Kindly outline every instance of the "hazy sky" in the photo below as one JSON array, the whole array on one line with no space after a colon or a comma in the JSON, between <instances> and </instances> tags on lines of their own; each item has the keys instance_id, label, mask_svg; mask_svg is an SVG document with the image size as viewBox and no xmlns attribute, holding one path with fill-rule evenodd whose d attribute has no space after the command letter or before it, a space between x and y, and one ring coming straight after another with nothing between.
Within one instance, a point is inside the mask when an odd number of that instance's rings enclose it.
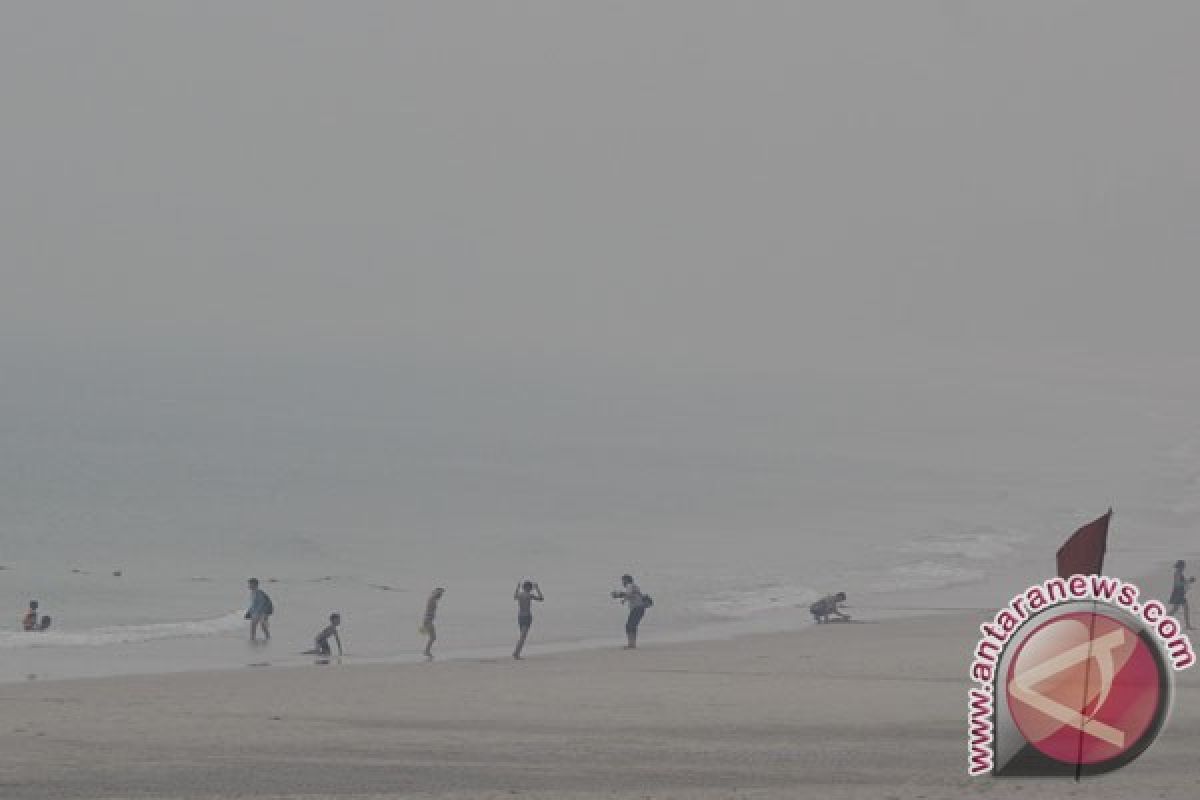
<instances>
[{"instance_id":1,"label":"hazy sky","mask_svg":"<svg viewBox=\"0 0 1200 800\"><path fill-rule=\"evenodd\" d=\"M1199 335L1200 172L1197 168L1200 4L1189 2L553 2L198 2L8 3L0 14L0 221L3 348L28 355L47 350L138 347L279 354L371 352L429 362L591 359L647 365L778 366L805 354L902 349L1192 351Z\"/></svg>"}]
</instances>

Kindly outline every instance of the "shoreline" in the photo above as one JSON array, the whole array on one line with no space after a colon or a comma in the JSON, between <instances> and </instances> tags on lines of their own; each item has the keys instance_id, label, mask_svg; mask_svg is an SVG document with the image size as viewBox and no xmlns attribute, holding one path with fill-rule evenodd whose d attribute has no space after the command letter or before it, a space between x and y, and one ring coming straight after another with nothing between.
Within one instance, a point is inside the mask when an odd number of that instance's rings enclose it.
<instances>
[{"instance_id":1,"label":"shoreline","mask_svg":"<svg viewBox=\"0 0 1200 800\"><path fill-rule=\"evenodd\" d=\"M814 626L798 632L751 634L731 640L647 645L634 653L614 648L532 656L524 661L496 658L413 664L346 664L304 669L279 668L64 680L0 686L0 793L26 800L149 797L219 800L226 798L431 797L479 800L502 797L659 799L706 798L951 798L1020 790L1023 797L1193 797L1200 782L1191 758L1200 739L1200 679L1192 671L1178 674L1176 705L1167 731L1134 765L1080 786L1053 781L996 781L966 776L966 698L969 660L981 615L949 613L855 625Z\"/></svg>"},{"instance_id":2,"label":"shoreline","mask_svg":"<svg viewBox=\"0 0 1200 800\"><path fill-rule=\"evenodd\" d=\"M444 664L489 663L511 660L511 654L506 648L480 648L451 651L449 655L438 655L430 662L416 651L395 656L377 656L357 657L351 654L326 658L291 652L285 654L287 661L254 663L237 666L188 668L143 672L137 671L92 675L0 679L0 690L17 685L49 685L79 682L165 678L175 676L222 675L252 670L297 670L327 666L342 669L382 668L387 667L410 668ZM706 626L703 633L693 630L649 638L638 646L638 652L681 646L730 643L762 637L797 636L818 627L810 621L799 626L759 630L729 630L722 634L708 631L714 626ZM570 642L563 641L527 644L523 662L545 657L571 656L624 649L624 639L617 635L606 639L592 639ZM898 621L959 615L965 612L983 614L983 610L963 609L908 608L885 617L830 623L836 627L883 624Z\"/></svg>"},{"instance_id":3,"label":"shoreline","mask_svg":"<svg viewBox=\"0 0 1200 800\"><path fill-rule=\"evenodd\" d=\"M313 666L315 660L298 650L273 649L279 637L269 645L252 645L239 633L208 637L196 636L136 643L117 643L90 647L63 645L30 648L37 651L57 650L106 654L108 664L119 663L123 668L103 670L90 674L45 675L31 672L0 674L0 687L26 684L128 677L144 677L232 672L240 672L248 668L294 669ZM770 611L742 619L706 622L680 631L659 632L648 626L644 631L643 647L729 642L747 637L800 633L815 627L806 607ZM126 659L135 660L118 648L144 648L143 653L164 649L210 651L215 642L230 652L241 646L248 657L242 663L212 664L193 666L153 668L153 659L145 659L131 669L123 669ZM984 608L892 606L880 604L865 604L861 606L846 606L857 624L873 624L890 620L961 613L994 613ZM625 640L619 629L612 636L532 642L525 648L528 658L621 648ZM387 655L355 655L352 650L339 661L344 667L421 665L427 663L415 641L412 650ZM510 655L512 649L506 645L447 649L443 655L435 651L437 664L499 659ZM857 618L861 610L872 615L867 619ZM13 650L9 654L21 654L29 650Z\"/></svg>"},{"instance_id":4,"label":"shoreline","mask_svg":"<svg viewBox=\"0 0 1200 800\"><path fill-rule=\"evenodd\" d=\"M210 636L184 636L135 643L121 642L99 645L51 645L0 650L13 666L0 672L0 687L35 682L86 680L106 677L143 676L242 671L251 666L268 666L274 669L310 667L314 660L303 655L302 648L311 644L288 635L284 644L278 635L269 646L250 645L242 630ZM802 632L814 626L806 607L794 606L762 611L737 619L708 620L677 631L656 631L652 616L644 630L644 642L649 645L724 642L751 636ZM928 590L914 590L862 593L862 602L845 606L858 622L887 621L917 617L973 614L989 620L1007 601L1007 597L993 605L966 606L961 601L970 597L961 587L954 587L942 599L947 605L931 605ZM611 635L532 641L526 649L530 656L592 651L621 646L624 638L616 625ZM352 649L344 658L344 666L425 664L421 651L422 641L414 638L409 649L399 648L387 653L369 652L357 656ZM475 647L445 647L440 641L436 662L443 663L506 657L511 652L509 644L494 644ZM69 654L55 666L67 665L62 673L44 672L45 654L53 652ZM1144 576L1133 583L1142 587L1154 584L1153 576ZM72 658L86 653L88 659L77 667ZM31 667L22 669L22 657ZM998 584L998 575L988 579Z\"/></svg>"}]
</instances>

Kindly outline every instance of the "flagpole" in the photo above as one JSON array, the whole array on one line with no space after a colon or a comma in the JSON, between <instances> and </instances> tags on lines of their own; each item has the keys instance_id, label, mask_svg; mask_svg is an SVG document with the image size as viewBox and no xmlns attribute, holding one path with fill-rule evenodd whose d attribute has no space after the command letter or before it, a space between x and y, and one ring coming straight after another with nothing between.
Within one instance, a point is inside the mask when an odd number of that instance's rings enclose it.
<instances>
[{"instance_id":1,"label":"flagpole","mask_svg":"<svg viewBox=\"0 0 1200 800\"><path fill-rule=\"evenodd\" d=\"M1080 706L1080 716L1081 720L1078 732L1078 743L1075 770L1075 779L1077 783L1081 782L1083 764L1082 757L1085 733L1084 728L1088 722L1085 712L1088 701L1089 682L1095 635L1095 628L1098 605L1098 599L1093 595L1092 600L1092 610L1089 620L1089 630L1087 658L1084 662L1084 672L1083 693ZM1101 550L1097 574L1103 575L1103 563L1105 551ZM1107 540L1107 531L1110 527L1113 510L1111 505L1106 515L1108 519L1105 527Z\"/></svg>"}]
</instances>

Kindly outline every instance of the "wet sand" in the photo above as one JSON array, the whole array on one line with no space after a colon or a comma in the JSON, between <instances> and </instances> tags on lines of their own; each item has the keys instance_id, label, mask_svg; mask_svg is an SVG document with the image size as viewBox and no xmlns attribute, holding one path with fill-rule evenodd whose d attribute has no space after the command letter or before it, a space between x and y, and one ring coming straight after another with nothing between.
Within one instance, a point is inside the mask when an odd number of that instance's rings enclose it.
<instances>
[{"instance_id":1,"label":"wet sand","mask_svg":"<svg viewBox=\"0 0 1200 800\"><path fill-rule=\"evenodd\" d=\"M1117 773L1083 782L970 780L965 773L966 665L982 615L957 612L874 624L836 625L715 642L653 645L632 653L615 649L539 655L534 648L526 661L496 660L403 665L334 665L0 685L0 798L256 798L397 797L482 798L925 798L991 797L1192 798L1200 795L1200 770L1195 760L1200 738L1200 669L1179 675L1176 709L1166 732L1139 761Z\"/></svg>"}]
</instances>

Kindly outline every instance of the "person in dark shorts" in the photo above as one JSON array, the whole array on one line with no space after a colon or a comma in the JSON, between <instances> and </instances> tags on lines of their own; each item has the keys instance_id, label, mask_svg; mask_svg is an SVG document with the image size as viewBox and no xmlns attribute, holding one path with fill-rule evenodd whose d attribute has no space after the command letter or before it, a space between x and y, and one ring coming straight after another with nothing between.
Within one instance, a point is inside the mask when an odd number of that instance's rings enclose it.
<instances>
[{"instance_id":1,"label":"person in dark shorts","mask_svg":"<svg viewBox=\"0 0 1200 800\"><path fill-rule=\"evenodd\" d=\"M843 591L824 597L810 605L809 609L815 621L819 624L829 623L831 616L835 616L844 621L849 621L851 617L840 610L840 604L846 601L846 595Z\"/></svg>"},{"instance_id":2,"label":"person in dark shorts","mask_svg":"<svg viewBox=\"0 0 1200 800\"><path fill-rule=\"evenodd\" d=\"M303 654L310 655L328 656L332 655L329 639L333 638L337 644L339 657L343 655L343 648L338 629L342 621L340 614L335 612L329 616L329 625L319 632L315 639L315 648Z\"/></svg>"},{"instance_id":3,"label":"person in dark shorts","mask_svg":"<svg viewBox=\"0 0 1200 800\"><path fill-rule=\"evenodd\" d=\"M544 602L544 596L537 582L525 581L518 584L513 596L518 605L518 617L519 637L512 656L516 660L521 660L523 648L533 621L532 608L532 601Z\"/></svg>"},{"instance_id":4,"label":"person in dark shorts","mask_svg":"<svg viewBox=\"0 0 1200 800\"><path fill-rule=\"evenodd\" d=\"M652 603L649 596L645 595L636 583L631 575L626 574L621 577L623 589L612 592L611 596L615 599L620 599L628 608L628 614L625 629L627 640L626 649L636 649L637 644L638 630L646 610Z\"/></svg>"},{"instance_id":5,"label":"person in dark shorts","mask_svg":"<svg viewBox=\"0 0 1200 800\"><path fill-rule=\"evenodd\" d=\"M256 578L252 578L247 581L247 586L251 593L251 604L244 617L251 621L250 638L252 642L257 640L257 630L261 627L265 640L270 641L269 618L274 610L273 603L265 591L259 588L261 582Z\"/></svg>"},{"instance_id":6,"label":"person in dark shorts","mask_svg":"<svg viewBox=\"0 0 1200 800\"><path fill-rule=\"evenodd\" d=\"M439 602L445 591L441 586L434 589L428 600L420 632L428 638L424 653L425 657L429 660L433 660L432 648L437 638L435 620Z\"/></svg>"},{"instance_id":7,"label":"person in dark shorts","mask_svg":"<svg viewBox=\"0 0 1200 800\"><path fill-rule=\"evenodd\" d=\"M1168 613L1173 617L1180 608L1183 608L1185 625L1188 630L1195 630L1190 622L1190 614L1187 597L1187 593L1191 584L1195 582L1195 577L1187 577L1183 574L1187 563L1181 559L1174 564L1174 570L1172 592L1169 600L1171 607Z\"/></svg>"}]
</instances>

